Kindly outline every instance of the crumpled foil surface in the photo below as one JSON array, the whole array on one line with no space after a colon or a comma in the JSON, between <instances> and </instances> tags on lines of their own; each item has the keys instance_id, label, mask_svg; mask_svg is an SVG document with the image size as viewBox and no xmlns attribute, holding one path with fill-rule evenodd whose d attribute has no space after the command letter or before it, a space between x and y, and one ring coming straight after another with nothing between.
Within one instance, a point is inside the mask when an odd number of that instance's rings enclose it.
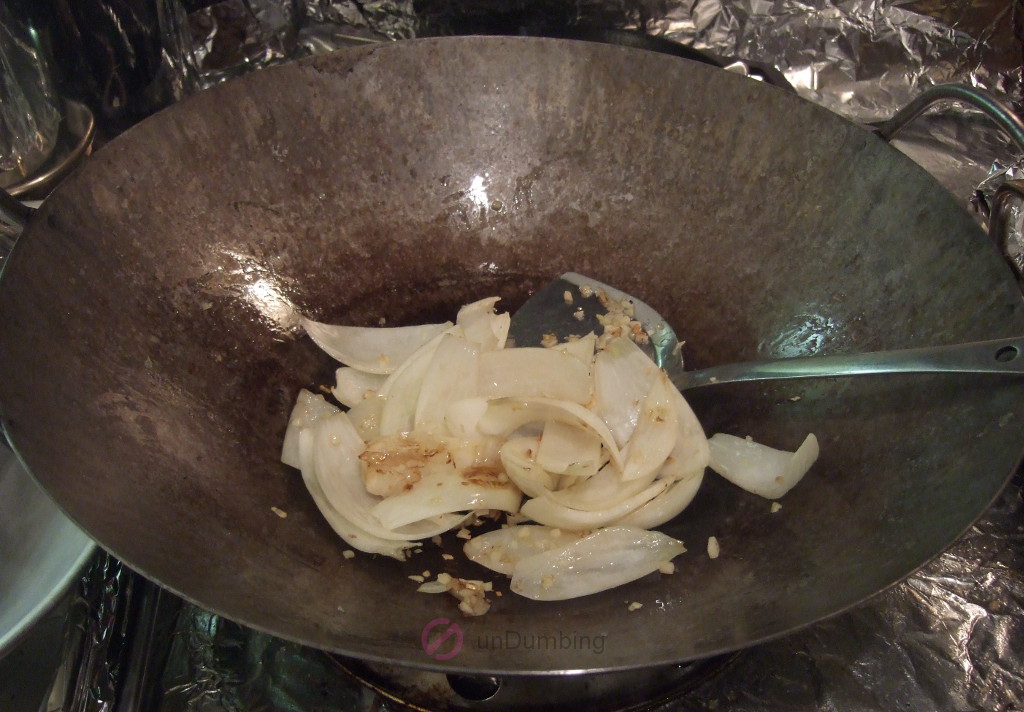
<instances>
[{"instance_id":1,"label":"crumpled foil surface","mask_svg":"<svg viewBox=\"0 0 1024 712\"><path fill-rule=\"evenodd\" d=\"M637 29L720 55L774 63L802 95L857 121L883 120L930 84L961 81L1005 94L1019 103L1022 99L1021 0L589 0L528 2L521 0L224 0L185 15L191 34L183 38L180 26L169 23L168 58L197 77L193 89L213 83L231 73L304 54L329 50L357 42L467 33L518 33L570 26ZM183 15L185 0L161 0L167 17Z\"/></svg>"},{"instance_id":2,"label":"crumpled foil surface","mask_svg":"<svg viewBox=\"0 0 1024 712\"><path fill-rule=\"evenodd\" d=\"M178 98L236 74L287 59L358 43L461 33L539 33L545 28L576 25L644 30L723 56L772 62L802 95L859 122L885 119L928 84L960 81L1003 93L1019 107L1024 103L1024 2L1017 0L548 0L361 0L158 0L164 61ZM1017 710L1024 707L1024 479L1021 473L982 519L949 550L905 581L856 609L782 639L743 651L723 672L686 697L662 706L659 710ZM190 605L178 617L169 658L159 671L159 712L338 710L388 710L396 707L343 674L323 653L261 634ZM1024 177L1017 150L970 111L920 119L898 144L966 203L972 199L982 218L995 187L1008 177ZM118 588L115 575L104 591Z\"/></svg>"}]
</instances>

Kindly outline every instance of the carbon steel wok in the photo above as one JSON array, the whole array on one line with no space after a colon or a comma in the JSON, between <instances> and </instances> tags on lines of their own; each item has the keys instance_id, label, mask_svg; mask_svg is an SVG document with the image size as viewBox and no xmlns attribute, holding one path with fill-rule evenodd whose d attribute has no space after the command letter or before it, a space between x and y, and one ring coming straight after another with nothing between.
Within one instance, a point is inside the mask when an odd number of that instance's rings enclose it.
<instances>
[{"instance_id":1,"label":"carbon steel wok","mask_svg":"<svg viewBox=\"0 0 1024 712\"><path fill-rule=\"evenodd\" d=\"M328 381L334 366L295 328L295 311L349 324L412 323L451 316L460 303L499 293L509 309L555 275L575 269L634 294L664 313L685 341L690 366L812 352L864 351L962 342L1024 333L1024 307L1008 270L985 235L931 177L865 130L784 92L703 65L621 47L524 38L448 38L345 51L261 72L217 87L151 118L97 152L44 203L10 257L0 287L0 403L9 438L41 483L86 531L128 564L181 595L230 618L290 639L359 657L472 671L521 672L618 669L691 659L750 645L844 610L900 579L948 545L987 507L1019 460L1024 434L1024 380L998 377L912 376L733 387L690 397L709 432L729 431L788 448L813 430L823 446L819 464L773 515L767 503L710 476L690 510L664 528L690 545L676 572L580 600L540 604L506 593L483 618L460 620L462 652L441 663L421 648L421 630L436 618L457 618L453 599L417 593L408 576L426 569L494 579L469 563L443 561L431 545L408 564L361 555L352 560L315 509L297 473L278 463L281 437L298 388ZM713 562L702 553L708 535L718 536L723 554Z\"/></svg>"}]
</instances>

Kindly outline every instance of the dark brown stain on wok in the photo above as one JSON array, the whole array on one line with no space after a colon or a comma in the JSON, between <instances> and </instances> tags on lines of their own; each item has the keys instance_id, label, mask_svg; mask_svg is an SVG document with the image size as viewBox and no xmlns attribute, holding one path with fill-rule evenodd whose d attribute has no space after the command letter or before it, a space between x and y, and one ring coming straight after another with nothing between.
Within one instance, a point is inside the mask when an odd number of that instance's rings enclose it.
<instances>
[{"instance_id":1,"label":"dark brown stain on wok","mask_svg":"<svg viewBox=\"0 0 1024 712\"><path fill-rule=\"evenodd\" d=\"M865 131L782 92L684 60L613 47L546 40L465 38L404 43L322 57L257 73L202 93L136 127L97 153L47 201L10 258L0 286L0 405L12 442L48 491L97 540L137 569L208 608L275 634L357 656L429 665L418 636L430 619L455 615L453 600L418 593L406 576L426 569L493 579L486 571L428 550L410 565L361 555L350 561L306 494L298 474L278 463L281 436L297 389L329 378L333 365L294 328L292 307L321 319L357 324L403 324L451 317L459 304L495 293L512 309L534 288L567 269L588 273L643 298L672 320L693 367L804 348L825 352L914 346L1009 335L1024 330L1020 295L1000 259L971 219L932 179ZM628 587L570 602L539 604L505 594L482 619L461 621L468 643L450 665L468 670L521 671L621 668L699 657L754 643L841 610L904 576L950 542L986 506L1018 460L1024 427L1024 384L1012 379L896 378L723 390L692 397L710 432L722 428L790 448L810 429L822 438L822 460L777 512L711 476L687 514L665 528L689 546L673 576L654 575ZM506 630L606 635L604 652L480 649L472 640ZM713 562L702 553L708 535L719 537L723 554Z\"/></svg>"}]
</instances>

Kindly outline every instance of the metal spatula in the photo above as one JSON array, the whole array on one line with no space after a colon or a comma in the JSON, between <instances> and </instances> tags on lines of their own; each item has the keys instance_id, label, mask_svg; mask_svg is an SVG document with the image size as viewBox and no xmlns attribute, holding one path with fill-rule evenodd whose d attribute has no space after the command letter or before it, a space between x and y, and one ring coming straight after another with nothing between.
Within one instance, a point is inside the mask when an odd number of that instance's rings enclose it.
<instances>
[{"instance_id":1,"label":"metal spatula","mask_svg":"<svg viewBox=\"0 0 1024 712\"><path fill-rule=\"evenodd\" d=\"M553 337L562 342L572 335L583 336L592 330L599 335L604 331L598 317L609 312L608 304L632 302L633 321L639 322L650 338L641 346L667 373L679 390L733 382L898 373L935 373L939 372L1009 374L1024 374L1024 338L1018 337L954 345L863 353L778 359L727 364L691 371L684 371L677 336L662 316L647 304L606 284L577 273L566 273L533 294L512 317L510 337L517 346L536 346Z\"/></svg>"}]
</instances>

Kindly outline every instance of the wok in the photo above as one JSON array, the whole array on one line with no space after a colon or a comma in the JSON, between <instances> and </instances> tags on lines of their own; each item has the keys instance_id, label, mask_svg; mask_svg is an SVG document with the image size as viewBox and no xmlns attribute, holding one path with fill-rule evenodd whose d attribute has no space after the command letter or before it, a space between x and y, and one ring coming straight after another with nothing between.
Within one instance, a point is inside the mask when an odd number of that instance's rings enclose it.
<instances>
[{"instance_id":1,"label":"wok","mask_svg":"<svg viewBox=\"0 0 1024 712\"><path fill-rule=\"evenodd\" d=\"M278 463L281 438L298 388L328 382L334 366L296 328L296 311L330 322L395 325L451 317L458 305L494 293L513 309L534 289L567 270L582 272L634 294L662 312L682 336L691 367L773 356L894 349L1024 334L1024 304L1008 269L977 225L931 177L871 133L785 92L699 64L622 47L529 38L446 38L348 50L263 71L203 92L137 126L96 153L43 203L10 257L0 284L0 404L9 438L34 475L77 523L124 562L189 600L245 624L306 644L369 659L466 671L549 672L622 669L692 659L755 644L846 609L902 578L947 546L986 508L1019 461L1024 434L1024 381L1003 377L911 376L730 387L690 397L708 432L728 431L792 449L809 430L822 442L820 462L774 515L766 502L711 476L689 510L663 528L690 546L672 576L653 575L628 586L573 601L536 603L505 593L485 617L460 620L462 652L442 663L421 649L421 632L431 620L456 617L453 599L417 593L407 576L424 570L495 579L469 562L445 562L431 545L408 564L362 555L350 560L304 490L299 474ZM717 561L702 554L710 534L722 543Z\"/></svg>"}]
</instances>

